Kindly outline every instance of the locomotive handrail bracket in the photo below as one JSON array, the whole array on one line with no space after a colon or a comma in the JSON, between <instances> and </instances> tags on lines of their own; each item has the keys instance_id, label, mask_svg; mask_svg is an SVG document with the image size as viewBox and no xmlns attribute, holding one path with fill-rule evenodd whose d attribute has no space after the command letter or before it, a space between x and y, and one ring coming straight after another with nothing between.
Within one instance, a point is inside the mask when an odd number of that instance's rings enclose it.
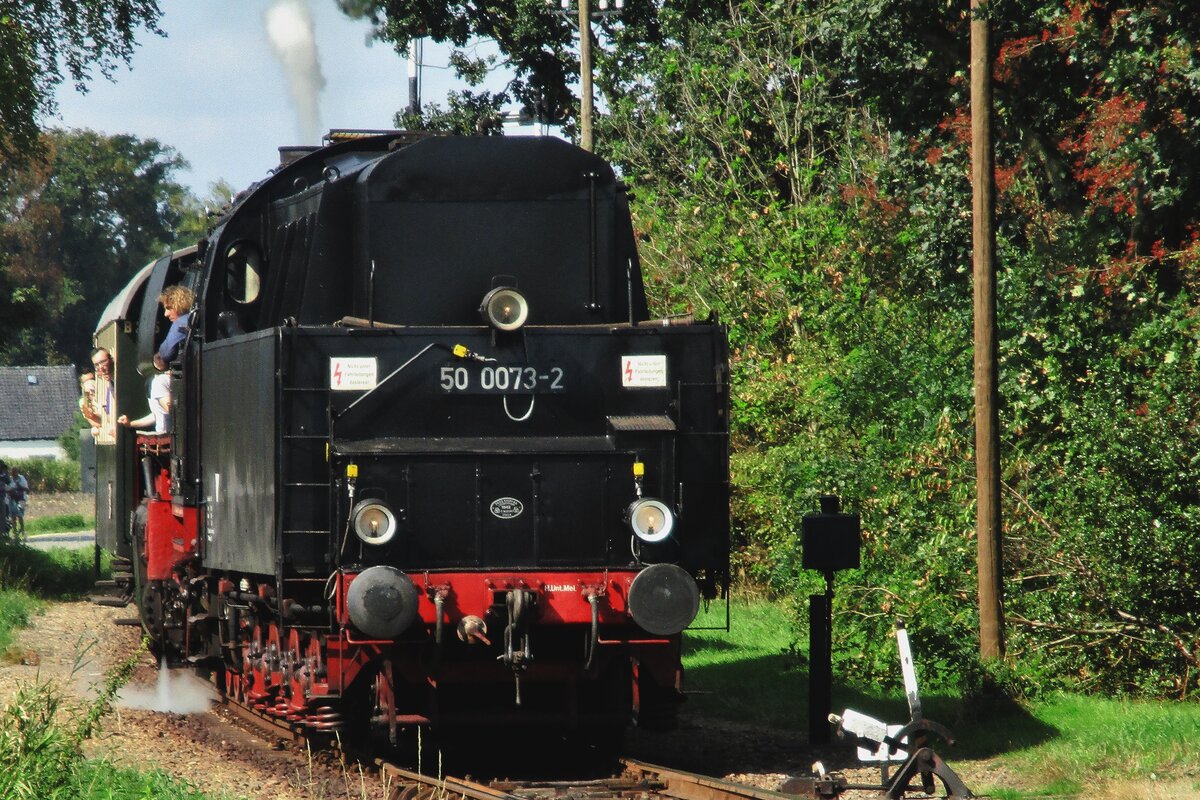
<instances>
[{"instance_id":1,"label":"locomotive handrail bracket","mask_svg":"<svg viewBox=\"0 0 1200 800\"><path fill-rule=\"evenodd\" d=\"M598 436L557 437L385 437L356 440L336 439L333 446L333 455L348 456L444 453L475 454L543 454L549 452L563 454L585 454L601 452L615 452L617 448L610 438Z\"/></svg>"}]
</instances>

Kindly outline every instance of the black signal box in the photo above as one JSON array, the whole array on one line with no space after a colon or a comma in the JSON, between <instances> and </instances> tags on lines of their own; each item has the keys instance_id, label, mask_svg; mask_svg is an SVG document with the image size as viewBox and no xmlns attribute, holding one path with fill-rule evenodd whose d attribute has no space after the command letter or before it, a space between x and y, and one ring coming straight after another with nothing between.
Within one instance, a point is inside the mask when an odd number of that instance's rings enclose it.
<instances>
[{"instance_id":1,"label":"black signal box","mask_svg":"<svg viewBox=\"0 0 1200 800\"><path fill-rule=\"evenodd\" d=\"M837 497L827 495L820 498L822 513L805 515L802 521L802 567L827 573L860 567L861 529L859 514L840 514L840 504Z\"/></svg>"}]
</instances>

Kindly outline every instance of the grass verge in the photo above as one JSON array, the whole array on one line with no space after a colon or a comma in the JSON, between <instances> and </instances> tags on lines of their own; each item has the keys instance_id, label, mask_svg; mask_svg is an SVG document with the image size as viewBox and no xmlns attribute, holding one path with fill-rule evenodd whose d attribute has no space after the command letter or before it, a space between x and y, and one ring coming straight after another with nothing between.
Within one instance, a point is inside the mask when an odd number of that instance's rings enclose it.
<instances>
[{"instance_id":1,"label":"grass verge","mask_svg":"<svg viewBox=\"0 0 1200 800\"><path fill-rule=\"evenodd\" d=\"M203 800L207 797L187 784L174 779L160 771L141 772L117 766L108 761L85 759L81 744L96 731L119 690L129 678L142 650L108 673L94 700L76 707L67 703L59 687L42 679L22 686L0 712L0 798L16 800L56 797L84 800L118 800L157 797ZM25 655L14 647L15 630L27 624L46 600L76 597L90 589L95 576L92 551L51 550L44 553L8 543L0 545L0 660L18 661Z\"/></svg>"},{"instance_id":2,"label":"grass verge","mask_svg":"<svg viewBox=\"0 0 1200 800\"><path fill-rule=\"evenodd\" d=\"M14 658L12 652L15 629L26 626L30 618L41 602L20 588L1 588L0 593L0 660L7 661L19 660Z\"/></svg>"},{"instance_id":3,"label":"grass verge","mask_svg":"<svg viewBox=\"0 0 1200 800\"><path fill-rule=\"evenodd\" d=\"M139 771L121 767L102 759L89 759L78 765L73 776L71 791L67 796L81 800L143 800L147 798L170 798L174 800L206 800L210 797L186 782L177 779L160 770Z\"/></svg>"},{"instance_id":4,"label":"grass verge","mask_svg":"<svg viewBox=\"0 0 1200 800\"><path fill-rule=\"evenodd\" d=\"M689 708L701 713L735 721L752 722L785 729L801 728L807 725L807 673L790 644L794 639L792 618L785 607L779 604L734 598L730 607L730 629L726 632L726 604L714 602L703 608L684 638L684 664Z\"/></svg>"},{"instance_id":5,"label":"grass verge","mask_svg":"<svg viewBox=\"0 0 1200 800\"><path fill-rule=\"evenodd\" d=\"M106 555L102 558L99 575L97 575L93 548L74 550L55 548L44 551L9 542L0 542L0 588L21 589L31 594L47 599L73 599L85 596L92 588L96 579L109 577L111 573L110 559Z\"/></svg>"},{"instance_id":6,"label":"grass verge","mask_svg":"<svg viewBox=\"0 0 1200 800\"><path fill-rule=\"evenodd\" d=\"M81 514L64 514L26 520L26 534L71 532L92 530L95 526L95 516L85 516Z\"/></svg>"},{"instance_id":7,"label":"grass verge","mask_svg":"<svg viewBox=\"0 0 1200 800\"><path fill-rule=\"evenodd\" d=\"M952 748L938 742L934 746L953 768L957 760L980 762L986 774L1003 775L998 785L969 785L973 791L1005 800L1041 797L1087 797L1091 800L1139 797L1167 800L1200 797L1200 706L1169 701L1139 701L1061 694L1026 702L992 698L923 697L927 717L947 725L959 738ZM685 634L684 659L690 710L704 715L802 731L806 729L808 680L806 654L797 652L793 643L807 638L794 632L794 615L781 603L733 599L731 630L690 630ZM834 711L849 707L895 724L908 721L908 708L903 696L869 695L835 688ZM726 606L714 604L699 616L694 627L724 627ZM919 679L922 670L919 649L913 654ZM894 640L879 645L895 649Z\"/></svg>"}]
</instances>

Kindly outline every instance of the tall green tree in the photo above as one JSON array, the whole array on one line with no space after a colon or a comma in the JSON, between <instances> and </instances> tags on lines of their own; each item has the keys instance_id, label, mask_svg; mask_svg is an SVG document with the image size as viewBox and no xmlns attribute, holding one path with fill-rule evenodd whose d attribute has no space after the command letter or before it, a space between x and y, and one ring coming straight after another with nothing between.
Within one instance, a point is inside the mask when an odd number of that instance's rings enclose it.
<instances>
[{"instance_id":1,"label":"tall green tree","mask_svg":"<svg viewBox=\"0 0 1200 800\"><path fill-rule=\"evenodd\" d=\"M85 364L96 321L115 292L145 263L170 249L175 242L180 210L187 204L186 191L172 176L187 163L172 149L153 139L143 140L127 135L108 136L85 130L53 130L43 135L40 146L47 157L4 172L0 184L0 357L9 363L41 363L65 360Z\"/></svg>"},{"instance_id":2,"label":"tall green tree","mask_svg":"<svg viewBox=\"0 0 1200 800\"><path fill-rule=\"evenodd\" d=\"M598 136L634 186L641 248L657 303L717 310L732 325L737 560L749 573L802 595L814 588L798 570L794 530L821 490L841 493L864 517L864 570L845 579L839 596L838 659L869 684L896 677L884 644L892 616L904 615L935 682L974 671L971 417L968 23L966 4L897 0L736 0L716 24L680 24L661 46L646 47L612 96ZM1200 654L1195 486L1200 485L1200 347L1198 286L1200 207L1194 194L1199 139L1191 134L1200 95L1200 25L1184 3L1015 0L992 5L997 113L1002 409L1008 601L1012 654L1034 684L1066 683L1112 691L1193 695Z\"/></svg>"},{"instance_id":3,"label":"tall green tree","mask_svg":"<svg viewBox=\"0 0 1200 800\"><path fill-rule=\"evenodd\" d=\"M94 71L108 78L120 63L129 63L135 44L135 35L139 27L161 34L156 24L161 14L156 0L5 0L0 5L0 160L9 165L19 164L39 149L40 121L55 111L54 91L65 80L70 79L79 91L85 91Z\"/></svg>"},{"instance_id":4,"label":"tall green tree","mask_svg":"<svg viewBox=\"0 0 1200 800\"><path fill-rule=\"evenodd\" d=\"M457 47L451 64L468 84L476 87L495 63L468 57L463 49L475 39L494 42L513 77L502 93L459 93L450 111L480 110L486 120L501 103L518 103L529 116L550 123L565 123L568 131L575 130L579 108L575 87L579 84L578 36L573 15L561 13L559 4L538 0L501 0L484 4L466 4L442 0L335 0L344 13L352 17L367 19L374 25L375 36L403 53L412 39L422 37ZM596 64L597 87L604 92L617 83L621 69L639 70L645 49L659 47L670 40L682 19L703 23L723 18L728 12L723 4L697 0L680 0L665 4L629 0L620 14L597 18L593 27L593 53ZM449 121L439 108L431 121L439 127L470 130L460 114Z\"/></svg>"}]
</instances>

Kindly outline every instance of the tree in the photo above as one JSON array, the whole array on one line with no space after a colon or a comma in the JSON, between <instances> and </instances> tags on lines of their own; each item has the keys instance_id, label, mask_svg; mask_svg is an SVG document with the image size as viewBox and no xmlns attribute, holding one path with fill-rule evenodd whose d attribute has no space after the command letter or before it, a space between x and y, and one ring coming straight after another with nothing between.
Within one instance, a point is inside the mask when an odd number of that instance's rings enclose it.
<instances>
[{"instance_id":1,"label":"tree","mask_svg":"<svg viewBox=\"0 0 1200 800\"><path fill-rule=\"evenodd\" d=\"M821 491L842 493L864 521L863 571L846 576L837 603L840 671L873 686L894 680L894 664L880 645L894 616L904 616L923 656L948 688L976 672L971 495L970 243L967 82L967 5L905 0L736 0L719 23L676 27L672 38L643 50L610 101L601 139L635 191L636 228L650 292L659 306L718 310L732 330L736 563L778 589L802 596L815 588L798 569L794 531ZM1003 468L1011 654L1031 687L1073 684L1094 689L1194 696L1200 657L1200 616L1195 612L1200 431L1200 206L1195 178L1200 24L1182 3L1017 0L992 6L997 112Z\"/></svg>"},{"instance_id":2,"label":"tree","mask_svg":"<svg viewBox=\"0 0 1200 800\"><path fill-rule=\"evenodd\" d=\"M11 0L0 6L0 160L10 166L18 165L39 150L39 121L55 111L54 90L68 76L79 91L85 92L94 70L108 79L120 62L128 63L133 53L136 29L140 26L161 35L156 23L161 15L156 0L57 0L49 2L30 0Z\"/></svg>"},{"instance_id":3,"label":"tree","mask_svg":"<svg viewBox=\"0 0 1200 800\"><path fill-rule=\"evenodd\" d=\"M507 100L507 93L473 92L464 90L447 96L448 107L444 110L436 103L425 105L417 116L407 111L396 113L395 125L401 129L439 131L463 135L500 135L503 131L503 107Z\"/></svg>"},{"instance_id":4,"label":"tree","mask_svg":"<svg viewBox=\"0 0 1200 800\"><path fill-rule=\"evenodd\" d=\"M208 196L202 199L195 198L190 192L171 196L173 216L179 221L175 228L176 240L180 246L186 246L207 236L213 223L221 211L231 204L237 192L232 185L223 179L210 183Z\"/></svg>"},{"instance_id":5,"label":"tree","mask_svg":"<svg viewBox=\"0 0 1200 800\"><path fill-rule=\"evenodd\" d=\"M180 208L186 203L186 190L172 179L173 174L187 164L175 151L152 139L143 141L128 135L107 136L86 130L51 130L38 143L47 158L30 162L24 168L0 170L0 305L0 359L38 363L66 360L82 363L87 359L91 333L100 315L115 292L145 263L169 250L175 242Z\"/></svg>"},{"instance_id":6,"label":"tree","mask_svg":"<svg viewBox=\"0 0 1200 800\"><path fill-rule=\"evenodd\" d=\"M579 60L573 45L578 35L568 15L560 14L557 2L548 6L544 0L501 0L480 5L433 0L335 0L345 14L369 20L373 24L375 37L392 44L403 54L412 38L425 37L463 49L473 39L493 40L515 76L502 93L504 102L518 102L527 116L553 124L566 123L569 131L578 113L578 102L572 89L579 81ZM637 70L646 48L654 49L669 40L684 19L701 24L725 17L727 10L723 4L697 0L681 0L671 3L627 2L621 15L605 18L594 25L613 52L599 48L599 38L592 45L597 69L597 85L601 91L611 91L617 84L621 69ZM481 77L479 60L466 58L459 51L453 59L456 70L472 87L478 85ZM459 107L468 109L481 104L460 94ZM488 96L482 104L493 108L493 98Z\"/></svg>"}]
</instances>

